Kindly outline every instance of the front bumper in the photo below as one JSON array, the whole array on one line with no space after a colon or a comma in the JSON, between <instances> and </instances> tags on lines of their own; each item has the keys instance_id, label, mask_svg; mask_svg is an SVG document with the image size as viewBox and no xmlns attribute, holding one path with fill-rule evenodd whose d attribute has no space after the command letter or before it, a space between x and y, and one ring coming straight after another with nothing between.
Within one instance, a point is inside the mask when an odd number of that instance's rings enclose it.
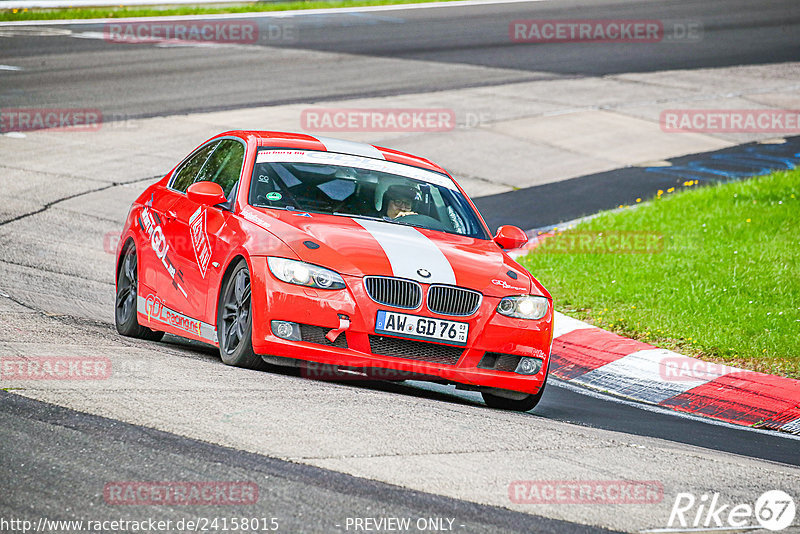
<instances>
[{"instance_id":1,"label":"front bumper","mask_svg":"<svg viewBox=\"0 0 800 534\"><path fill-rule=\"evenodd\" d=\"M256 354L276 356L321 364L366 370L373 369L392 370L392 373L371 373L375 376L391 379L420 377L479 387L490 387L533 394L538 393L545 381L551 343L553 318L552 307L544 318L537 320L514 319L497 314L495 310L500 298L484 296L477 312L467 317L441 316L428 311L424 303L418 310L401 310L377 304L368 296L361 277L343 276L348 288L334 291L319 290L281 282L272 276L263 257L252 257L251 262L253 345ZM457 347L433 342L409 340L375 333L376 316L379 309L470 323L466 347ZM499 365L503 370L496 368L481 368L498 353L506 363L517 357L535 357L543 360L541 369L536 375L523 375L513 372L514 365ZM270 326L273 319L304 325L303 341L292 341L275 336ZM304 364L310 378L341 377L313 364ZM327 332L339 328L344 315L350 325L333 344L324 337Z\"/></svg>"}]
</instances>

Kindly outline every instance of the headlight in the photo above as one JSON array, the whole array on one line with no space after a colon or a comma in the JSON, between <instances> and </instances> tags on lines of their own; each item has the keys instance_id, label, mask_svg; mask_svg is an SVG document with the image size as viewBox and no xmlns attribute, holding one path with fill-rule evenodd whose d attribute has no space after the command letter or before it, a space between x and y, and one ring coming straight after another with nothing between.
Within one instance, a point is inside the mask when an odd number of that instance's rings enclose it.
<instances>
[{"instance_id":1,"label":"headlight","mask_svg":"<svg viewBox=\"0 0 800 534\"><path fill-rule=\"evenodd\" d=\"M284 282L321 289L341 289L345 288L345 282L337 272L314 265L299 261L276 257L268 257L268 266L273 275Z\"/></svg>"},{"instance_id":2,"label":"headlight","mask_svg":"<svg viewBox=\"0 0 800 534\"><path fill-rule=\"evenodd\" d=\"M515 296L504 297L497 306L498 313L506 316L525 319L540 319L546 315L548 311L549 305L548 299L540 296L525 295Z\"/></svg>"}]
</instances>

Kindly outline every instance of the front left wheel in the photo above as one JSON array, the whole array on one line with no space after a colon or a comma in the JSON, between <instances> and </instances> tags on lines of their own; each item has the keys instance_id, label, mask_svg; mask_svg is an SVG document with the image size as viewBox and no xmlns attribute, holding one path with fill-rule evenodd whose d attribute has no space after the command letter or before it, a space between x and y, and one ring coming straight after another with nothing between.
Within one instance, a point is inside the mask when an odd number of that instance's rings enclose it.
<instances>
[{"instance_id":1,"label":"front left wheel","mask_svg":"<svg viewBox=\"0 0 800 534\"><path fill-rule=\"evenodd\" d=\"M536 407L540 400L544 390L544 385L537 394L529 394L515 398L511 398L511 395L504 393L500 395L495 394L485 391L481 392L484 402L491 408L512 411L526 412L531 410Z\"/></svg>"},{"instance_id":2,"label":"front left wheel","mask_svg":"<svg viewBox=\"0 0 800 534\"><path fill-rule=\"evenodd\" d=\"M252 342L252 318L251 285L249 269L245 260L241 259L226 278L221 291L217 315L217 324L219 348L222 361L229 365L253 369L264 369L265 365L261 357L254 353Z\"/></svg>"},{"instance_id":3,"label":"front left wheel","mask_svg":"<svg viewBox=\"0 0 800 534\"><path fill-rule=\"evenodd\" d=\"M154 341L160 341L165 332L152 330L139 324L137 316L138 282L138 266L136 250L135 246L131 243L126 246L120 261L120 265L117 283L115 306L115 322L117 330L121 335Z\"/></svg>"}]
</instances>

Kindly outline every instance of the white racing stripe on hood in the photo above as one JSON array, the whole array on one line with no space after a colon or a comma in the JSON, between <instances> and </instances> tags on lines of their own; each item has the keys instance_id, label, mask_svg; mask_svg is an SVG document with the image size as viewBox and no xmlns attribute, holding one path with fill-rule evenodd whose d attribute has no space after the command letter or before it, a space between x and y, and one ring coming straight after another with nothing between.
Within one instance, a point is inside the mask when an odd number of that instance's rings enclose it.
<instances>
[{"instance_id":1,"label":"white racing stripe on hood","mask_svg":"<svg viewBox=\"0 0 800 534\"><path fill-rule=\"evenodd\" d=\"M394 276L416 280L425 283L437 283L455 285L456 281L455 274L449 261L435 243L413 227L368 220L353 219L360 225L365 228L379 244L389 260ZM425 278L418 274L418 269L425 269L431 273L431 277Z\"/></svg>"},{"instance_id":2,"label":"white racing stripe on hood","mask_svg":"<svg viewBox=\"0 0 800 534\"><path fill-rule=\"evenodd\" d=\"M383 160L385 160L384 155L372 145L350 141L332 138L317 136L312 136L324 145L327 151L355 155Z\"/></svg>"}]
</instances>

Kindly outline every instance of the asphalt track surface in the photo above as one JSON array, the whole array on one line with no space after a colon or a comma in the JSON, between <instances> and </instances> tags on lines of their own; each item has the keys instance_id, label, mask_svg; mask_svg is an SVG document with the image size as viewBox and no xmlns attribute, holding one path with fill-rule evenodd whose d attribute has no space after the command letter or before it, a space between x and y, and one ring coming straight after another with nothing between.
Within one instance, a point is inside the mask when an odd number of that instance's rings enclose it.
<instances>
[{"instance_id":1,"label":"asphalt track surface","mask_svg":"<svg viewBox=\"0 0 800 534\"><path fill-rule=\"evenodd\" d=\"M22 71L4 74L0 97L3 107L51 107L90 106L102 109L106 117L139 117L278 104L400 94L535 80L663 70L796 61L800 47L800 4L792 0L761 0L756 5L750 0L659 1L589 1L559 0L553 1L343 14L259 18L259 46L217 47L160 47L104 42L103 23L0 29L0 64L22 67ZM595 19L659 19L668 29L677 24L700 24L699 41L679 39L657 43L581 43L521 44L510 42L509 23L519 19ZM69 30L74 35L59 35L59 30Z\"/></svg>"},{"instance_id":2,"label":"asphalt track surface","mask_svg":"<svg viewBox=\"0 0 800 534\"><path fill-rule=\"evenodd\" d=\"M358 478L328 470L293 463L180 437L172 434L77 412L0 391L0 450L3 456L0 471L5 488L15 490L5 496L0 510L4 517L26 517L32 507L51 521L66 520L112 512L112 507L105 503L102 490L108 481L127 480L249 480L259 485L257 505L235 505L224 508L226 517L276 518L280 532L328 532L345 530L346 518L354 516L353 510L369 511L371 516L429 518L454 518L453 531L484 533L499 532L603 533L611 531L432 495ZM189 514L183 506L159 506L158 521L220 517L220 508L213 506L191 506ZM144 518L136 505L125 510L113 510L114 518L140 521ZM57 473L53 476L30 476L34 473Z\"/></svg>"},{"instance_id":3,"label":"asphalt track surface","mask_svg":"<svg viewBox=\"0 0 800 534\"><path fill-rule=\"evenodd\" d=\"M304 101L407 93L540 79L797 60L800 41L800 5L791 1L745 2L556 2L383 12L379 15L299 17L292 19L299 38L294 42L268 41L263 48L164 48L115 44L98 39L16 30L0 40L0 63L24 68L1 79L0 100L3 107L92 106L125 116L138 117ZM0 500L2 515L51 514L51 518L78 517L104 505L96 488L113 479L158 480L265 477L270 493L259 502L259 513L278 509L288 532L332 531L343 517L368 513L375 516L456 516L468 532L524 531L587 532L598 529L449 499L196 441L163 432L80 413L0 392L0 474L5 488L14 488ZM800 465L796 440L654 411L582 393L553 383L534 413L546 419L670 441L790 465ZM541 18L583 19L598 17L702 22L703 46L618 44L602 47L577 43L569 47L509 44L508 24L511 20ZM556 200L528 220L531 228L574 218L622 201L618 194L595 195L592 188L600 179L588 177L513 193L477 201L491 219L512 198L512 208L522 213L526 202L546 196ZM370 383L355 386L458 405L477 404L473 396L408 385ZM615 180L630 196L628 173L641 170L625 170L602 176L605 183ZM84 24L69 27L74 32L97 32L96 25ZM184 510L160 510L164 518L184 516ZM565 201L580 191L585 203L576 206ZM374 58L411 60L385 63Z\"/></svg>"}]
</instances>

